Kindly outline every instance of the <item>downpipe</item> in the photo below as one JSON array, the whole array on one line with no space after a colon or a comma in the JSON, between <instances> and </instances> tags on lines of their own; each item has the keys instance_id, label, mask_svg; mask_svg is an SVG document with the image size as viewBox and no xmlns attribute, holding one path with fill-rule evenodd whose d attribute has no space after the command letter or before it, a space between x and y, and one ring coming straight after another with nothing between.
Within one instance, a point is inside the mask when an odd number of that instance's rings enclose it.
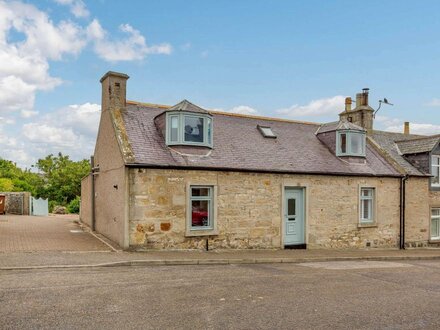
<instances>
[{"instance_id":1,"label":"downpipe","mask_svg":"<svg viewBox=\"0 0 440 330\"><path fill-rule=\"evenodd\" d=\"M403 250L405 249L405 210L406 192L405 194L406 186L406 180L408 179L408 175L405 175L402 179L401 177L400 186L400 237L399 248Z\"/></svg>"}]
</instances>

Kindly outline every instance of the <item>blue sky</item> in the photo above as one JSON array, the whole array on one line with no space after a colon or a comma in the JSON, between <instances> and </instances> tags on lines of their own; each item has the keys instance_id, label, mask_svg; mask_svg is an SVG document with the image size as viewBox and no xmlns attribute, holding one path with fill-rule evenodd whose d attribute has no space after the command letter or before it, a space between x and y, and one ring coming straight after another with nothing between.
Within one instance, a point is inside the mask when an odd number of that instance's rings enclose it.
<instances>
[{"instance_id":1,"label":"blue sky","mask_svg":"<svg viewBox=\"0 0 440 330\"><path fill-rule=\"evenodd\" d=\"M109 70L124 72L129 75L127 99L173 105L184 98L210 109L319 122L334 121L343 109L343 99L369 87L371 107L377 108L379 99L386 97L394 106L382 107L375 122L375 128L401 132L403 121L411 121L411 132L423 134L440 134L440 37L440 2L436 1L135 1L92 1L70 0L0 1L0 157L16 161L21 166L29 166L45 155L62 151L75 159L88 158L93 151L100 110L100 77Z\"/></svg>"}]
</instances>

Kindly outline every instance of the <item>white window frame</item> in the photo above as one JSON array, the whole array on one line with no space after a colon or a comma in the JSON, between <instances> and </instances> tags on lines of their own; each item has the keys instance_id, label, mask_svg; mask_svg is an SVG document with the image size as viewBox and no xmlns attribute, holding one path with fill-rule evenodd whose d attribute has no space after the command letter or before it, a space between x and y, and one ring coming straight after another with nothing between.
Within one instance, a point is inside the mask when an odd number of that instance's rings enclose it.
<instances>
[{"instance_id":1,"label":"white window frame","mask_svg":"<svg viewBox=\"0 0 440 330\"><path fill-rule=\"evenodd\" d=\"M187 205L186 220L186 231L185 236L189 237L194 236L209 236L218 235L217 207L217 187L215 184L195 183L187 183L187 200L186 207ZM209 226L205 227L192 227L192 200L210 200L209 211ZM210 188L210 196L192 196L192 188Z\"/></svg>"},{"instance_id":2,"label":"white window frame","mask_svg":"<svg viewBox=\"0 0 440 330\"><path fill-rule=\"evenodd\" d=\"M376 189L375 187L365 186L361 186L359 189L359 223L362 225L374 225L376 222ZM370 218L367 219L363 218L364 214L364 205L363 201L364 201L366 200L370 201L370 208L371 206L370 214ZM371 196L363 196L363 190L367 190L371 191Z\"/></svg>"},{"instance_id":3,"label":"white window frame","mask_svg":"<svg viewBox=\"0 0 440 330\"><path fill-rule=\"evenodd\" d=\"M440 155L432 155L431 158L431 175L436 176L440 178ZM440 182L438 183L434 183L434 178L431 178L431 186L434 187L440 187ZM434 164L434 159L436 159L438 164Z\"/></svg>"},{"instance_id":4,"label":"white window frame","mask_svg":"<svg viewBox=\"0 0 440 330\"><path fill-rule=\"evenodd\" d=\"M440 240L440 212L439 214L434 216L433 213L434 210L438 210L440 211L440 207L433 207L435 208L431 208L431 212L430 231L430 239L433 240ZM435 233L433 232L433 228L432 224L434 220L435 221L437 222L437 232Z\"/></svg>"},{"instance_id":5,"label":"white window frame","mask_svg":"<svg viewBox=\"0 0 440 330\"><path fill-rule=\"evenodd\" d=\"M365 157L366 153L366 134L364 131L342 130L338 130L336 136L336 156L358 156ZM357 136L361 136L360 137L361 148L360 153L352 152L352 139ZM346 134L346 151L342 153L341 146L341 135Z\"/></svg>"},{"instance_id":6,"label":"white window frame","mask_svg":"<svg viewBox=\"0 0 440 330\"><path fill-rule=\"evenodd\" d=\"M212 117L208 114L204 114L185 112L180 111L178 112L168 112L166 115L166 145L185 145L204 146L212 148L213 144L213 121ZM184 133L185 119L186 117L203 118L203 142L185 141L185 131ZM177 140L171 140L171 121L173 117L178 117L178 134Z\"/></svg>"}]
</instances>

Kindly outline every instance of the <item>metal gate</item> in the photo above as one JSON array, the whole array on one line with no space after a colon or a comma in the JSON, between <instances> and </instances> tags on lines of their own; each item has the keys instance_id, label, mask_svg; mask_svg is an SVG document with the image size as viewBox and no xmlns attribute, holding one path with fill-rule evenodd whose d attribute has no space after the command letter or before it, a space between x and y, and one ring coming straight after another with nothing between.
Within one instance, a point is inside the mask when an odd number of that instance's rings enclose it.
<instances>
[{"instance_id":1,"label":"metal gate","mask_svg":"<svg viewBox=\"0 0 440 330\"><path fill-rule=\"evenodd\" d=\"M31 197L31 215L38 216L47 216L48 214L48 200L46 199L39 198L37 199L33 197Z\"/></svg>"}]
</instances>

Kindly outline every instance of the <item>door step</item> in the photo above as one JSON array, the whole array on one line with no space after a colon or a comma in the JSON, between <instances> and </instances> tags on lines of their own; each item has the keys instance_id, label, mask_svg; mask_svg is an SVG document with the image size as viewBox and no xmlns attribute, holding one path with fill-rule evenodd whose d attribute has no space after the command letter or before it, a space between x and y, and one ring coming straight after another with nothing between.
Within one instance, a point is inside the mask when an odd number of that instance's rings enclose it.
<instances>
[{"instance_id":1,"label":"door step","mask_svg":"<svg viewBox=\"0 0 440 330\"><path fill-rule=\"evenodd\" d=\"M307 244L296 244L292 245L285 245L284 248L287 249L307 249Z\"/></svg>"}]
</instances>

